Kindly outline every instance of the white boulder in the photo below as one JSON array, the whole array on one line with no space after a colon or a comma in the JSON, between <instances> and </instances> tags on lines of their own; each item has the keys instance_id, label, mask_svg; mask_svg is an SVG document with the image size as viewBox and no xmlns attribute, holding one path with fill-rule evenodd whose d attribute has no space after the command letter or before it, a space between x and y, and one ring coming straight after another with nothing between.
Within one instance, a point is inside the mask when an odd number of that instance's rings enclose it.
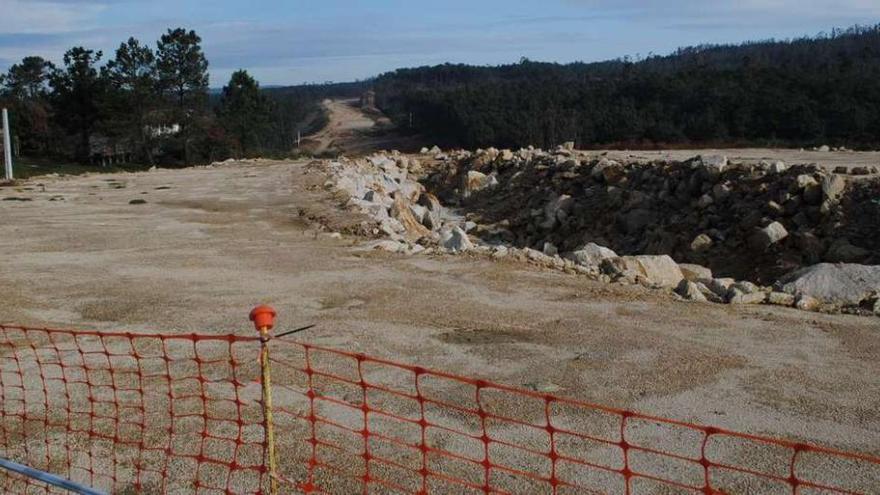
<instances>
[{"instance_id":1,"label":"white boulder","mask_svg":"<svg viewBox=\"0 0 880 495\"><path fill-rule=\"evenodd\" d=\"M467 234L459 227L456 226L451 228L441 231L440 236L440 246L449 251L454 253L463 252L471 249L474 247Z\"/></svg>"},{"instance_id":2,"label":"white boulder","mask_svg":"<svg viewBox=\"0 0 880 495\"><path fill-rule=\"evenodd\" d=\"M625 256L617 258L608 259L603 262L603 268L607 271L615 272L627 278L634 275L648 283L662 287L673 288L677 287L684 278L680 268L669 255L640 255L638 256Z\"/></svg>"},{"instance_id":3,"label":"white boulder","mask_svg":"<svg viewBox=\"0 0 880 495\"><path fill-rule=\"evenodd\" d=\"M492 175L483 174L482 172L472 170L467 172L465 180L463 197L468 198L474 193L496 185L498 184L497 179Z\"/></svg>"},{"instance_id":4,"label":"white boulder","mask_svg":"<svg viewBox=\"0 0 880 495\"><path fill-rule=\"evenodd\" d=\"M823 263L801 269L783 276L778 283L779 288L784 292L798 296L808 296L829 303L845 305L857 305L871 296L874 291L880 291L880 266L872 265Z\"/></svg>"},{"instance_id":5,"label":"white boulder","mask_svg":"<svg viewBox=\"0 0 880 495\"><path fill-rule=\"evenodd\" d=\"M764 250L773 245L787 238L789 234L785 227L780 222L776 221L763 228L758 230L749 238L749 242L752 247L757 250Z\"/></svg>"},{"instance_id":6,"label":"white boulder","mask_svg":"<svg viewBox=\"0 0 880 495\"><path fill-rule=\"evenodd\" d=\"M582 266L600 266L603 260L618 257L617 253L606 247L593 243L588 243L580 249L569 254L567 258Z\"/></svg>"},{"instance_id":7,"label":"white boulder","mask_svg":"<svg viewBox=\"0 0 880 495\"><path fill-rule=\"evenodd\" d=\"M685 279L695 282L703 280L709 280L713 278L713 274L711 269L702 265L681 263L679 267Z\"/></svg>"}]
</instances>

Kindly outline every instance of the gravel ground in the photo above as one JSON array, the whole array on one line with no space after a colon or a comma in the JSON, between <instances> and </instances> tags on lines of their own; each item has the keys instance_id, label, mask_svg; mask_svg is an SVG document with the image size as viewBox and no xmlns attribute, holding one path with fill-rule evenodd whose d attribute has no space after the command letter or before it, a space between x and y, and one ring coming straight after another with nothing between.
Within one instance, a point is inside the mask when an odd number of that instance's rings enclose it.
<instances>
[{"instance_id":1,"label":"gravel ground","mask_svg":"<svg viewBox=\"0 0 880 495\"><path fill-rule=\"evenodd\" d=\"M363 239L322 235L305 218L318 218L341 231L359 222L336 211L313 177L304 174L304 164L258 161L214 167L144 173L34 179L18 188L0 188L0 200L0 294L0 323L140 331L233 333L251 335L246 313L261 301L276 306L281 330L313 322L318 326L301 337L308 342L539 390L557 390L558 395L726 429L802 441L880 456L880 319L816 314L769 306L739 307L679 302L665 292L591 282L580 277L535 269L521 264L465 256L403 257L359 249Z\"/></svg>"}]
</instances>

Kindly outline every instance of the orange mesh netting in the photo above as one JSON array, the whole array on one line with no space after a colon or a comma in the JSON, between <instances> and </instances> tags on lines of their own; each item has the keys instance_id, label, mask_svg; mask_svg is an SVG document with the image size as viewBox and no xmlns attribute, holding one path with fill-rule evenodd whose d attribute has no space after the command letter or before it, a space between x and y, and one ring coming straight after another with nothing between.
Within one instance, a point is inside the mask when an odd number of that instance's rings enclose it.
<instances>
[{"instance_id":1,"label":"orange mesh netting","mask_svg":"<svg viewBox=\"0 0 880 495\"><path fill-rule=\"evenodd\" d=\"M361 355L308 345L276 342L273 374L285 377L276 382L275 395L287 399L276 402L275 416L282 433L279 442L306 442L305 473L300 467L281 473L288 487L296 487L308 493L544 493L548 494L763 493L880 493L880 459L691 424L581 402Z\"/></svg>"},{"instance_id":2,"label":"orange mesh netting","mask_svg":"<svg viewBox=\"0 0 880 495\"><path fill-rule=\"evenodd\" d=\"M279 493L543 493L554 494L601 493L618 494L689 493L880 494L880 459L739 433L605 407L361 355L277 339L270 343ZM111 493L270 493L260 385L260 339L248 337L196 335L157 335L0 327L0 456ZM4 493L56 493L55 489L31 478L0 470L0 487Z\"/></svg>"},{"instance_id":3,"label":"orange mesh netting","mask_svg":"<svg viewBox=\"0 0 880 495\"><path fill-rule=\"evenodd\" d=\"M263 433L258 378L259 340L225 336L157 335L63 331L0 326L0 456L112 493L251 493L259 491L265 472L263 461ZM2 493L43 493L53 491L33 479L0 473Z\"/></svg>"}]
</instances>

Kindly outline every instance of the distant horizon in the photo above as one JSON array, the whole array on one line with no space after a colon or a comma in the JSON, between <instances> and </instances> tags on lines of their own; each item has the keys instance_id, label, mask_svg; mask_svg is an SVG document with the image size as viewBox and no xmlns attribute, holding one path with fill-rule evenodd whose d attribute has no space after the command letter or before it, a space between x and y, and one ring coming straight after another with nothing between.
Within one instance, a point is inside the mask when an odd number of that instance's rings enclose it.
<instances>
[{"instance_id":1,"label":"distant horizon","mask_svg":"<svg viewBox=\"0 0 880 495\"><path fill-rule=\"evenodd\" d=\"M522 63L524 58L530 63L563 65L584 64L598 64L623 60L631 55L626 54L620 56L596 60L575 60L564 62L531 59L522 56L519 60L494 63L473 64L450 61L431 64L418 64L393 68L373 75L358 79L335 81L310 81L287 84L283 83L265 84L258 82L262 89L273 89L306 86L338 85L363 83L399 70L414 69L447 65L460 65L474 67L494 68ZM815 39L822 35L829 35L836 30L842 32L859 27L880 26L880 22L879 23L855 24L848 26L836 26L826 31L784 38L749 39L724 43L704 43L679 46L665 53L651 53L647 56L636 58L631 57L635 63L643 61L649 57L667 57L674 56L678 50L703 47L711 48L718 47L732 47L755 43L785 43L792 42L802 39ZM208 91L215 92L221 92L227 83L214 86L213 81ZM249 70L244 68L236 70Z\"/></svg>"},{"instance_id":2,"label":"distant horizon","mask_svg":"<svg viewBox=\"0 0 880 495\"><path fill-rule=\"evenodd\" d=\"M211 88L221 88L234 70L245 69L266 87L363 81L396 69L449 63L488 66L516 63L522 58L551 63L595 62L628 56L644 58L652 54L669 54L682 47L706 44L734 44L750 41L793 39L856 25L871 25L880 21L880 6L868 0L818 0L805 7L797 0L751 0L744 2L722 1L709 5L697 0L671 0L660 5L647 0L551 0L539 6L525 0L446 1L441 5L420 1L376 0L365 6L350 0L263 0L258 8L231 0L215 0L210 9L190 0L156 0L146 3L129 0L0 0L0 10L14 21L0 25L0 72L29 55L38 55L59 64L65 51L74 45L104 51L104 61L111 58L119 44L132 36L154 47L155 41L169 28L182 27L195 30L203 39L203 47L210 64Z\"/></svg>"}]
</instances>

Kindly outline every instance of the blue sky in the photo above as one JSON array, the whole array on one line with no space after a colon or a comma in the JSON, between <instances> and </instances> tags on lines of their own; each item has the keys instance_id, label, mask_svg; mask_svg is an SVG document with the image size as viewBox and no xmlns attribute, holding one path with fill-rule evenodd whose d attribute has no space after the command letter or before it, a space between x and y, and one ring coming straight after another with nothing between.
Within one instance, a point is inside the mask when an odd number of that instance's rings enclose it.
<instances>
[{"instance_id":1,"label":"blue sky","mask_svg":"<svg viewBox=\"0 0 880 495\"><path fill-rule=\"evenodd\" d=\"M662 54L686 45L801 36L840 27L880 22L880 0L658 0L249 0L0 0L0 71L27 55L38 54L58 62L66 49L75 45L104 50L106 58L129 35L153 43L166 28L181 26L194 29L203 37L203 46L211 64L211 86L222 86L232 71L245 67L264 84L291 84L307 82L345 81L369 77L394 68L452 62L491 64L513 62L522 57L546 61L591 61L652 52Z\"/></svg>"}]
</instances>

